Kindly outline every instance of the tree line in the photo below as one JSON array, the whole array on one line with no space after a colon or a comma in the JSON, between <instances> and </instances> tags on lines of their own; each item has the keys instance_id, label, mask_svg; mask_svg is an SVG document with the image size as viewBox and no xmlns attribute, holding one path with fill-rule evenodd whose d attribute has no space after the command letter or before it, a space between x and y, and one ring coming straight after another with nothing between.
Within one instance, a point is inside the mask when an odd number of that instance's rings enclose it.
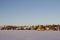
<instances>
[{"instance_id":1,"label":"tree line","mask_svg":"<svg viewBox=\"0 0 60 40\"><path fill-rule=\"evenodd\" d=\"M1 27L0 30L36 30L40 31L51 30L56 31L60 31L60 25L39 25L33 26L35 25L29 26L13 26L9 25L7 26Z\"/></svg>"}]
</instances>

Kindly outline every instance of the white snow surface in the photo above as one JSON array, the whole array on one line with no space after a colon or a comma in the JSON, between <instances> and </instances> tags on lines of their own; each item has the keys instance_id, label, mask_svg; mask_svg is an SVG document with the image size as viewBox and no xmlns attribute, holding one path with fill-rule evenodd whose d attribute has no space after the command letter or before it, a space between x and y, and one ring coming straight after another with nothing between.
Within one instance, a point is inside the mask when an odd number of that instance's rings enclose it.
<instances>
[{"instance_id":1,"label":"white snow surface","mask_svg":"<svg viewBox=\"0 0 60 40\"><path fill-rule=\"evenodd\" d=\"M0 40L60 40L60 31L41 31L29 30L0 30Z\"/></svg>"}]
</instances>

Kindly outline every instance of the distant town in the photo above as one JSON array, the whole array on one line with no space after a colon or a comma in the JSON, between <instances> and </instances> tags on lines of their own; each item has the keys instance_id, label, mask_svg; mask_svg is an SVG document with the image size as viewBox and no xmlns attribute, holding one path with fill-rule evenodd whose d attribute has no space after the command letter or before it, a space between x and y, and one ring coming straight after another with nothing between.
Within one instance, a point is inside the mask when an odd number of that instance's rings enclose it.
<instances>
[{"instance_id":1,"label":"distant town","mask_svg":"<svg viewBox=\"0 0 60 40\"><path fill-rule=\"evenodd\" d=\"M2 26L4 27L0 27L0 30L31 30L44 31L51 31L49 30L56 31L60 31L60 25L39 25L33 26L35 25L29 26L15 26L7 25Z\"/></svg>"}]
</instances>

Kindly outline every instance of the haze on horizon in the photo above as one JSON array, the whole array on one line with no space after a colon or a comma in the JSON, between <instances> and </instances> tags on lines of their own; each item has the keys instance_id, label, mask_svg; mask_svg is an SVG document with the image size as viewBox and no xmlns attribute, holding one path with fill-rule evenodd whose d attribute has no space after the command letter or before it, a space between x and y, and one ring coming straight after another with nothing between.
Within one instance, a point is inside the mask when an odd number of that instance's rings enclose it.
<instances>
[{"instance_id":1,"label":"haze on horizon","mask_svg":"<svg viewBox=\"0 0 60 40\"><path fill-rule=\"evenodd\" d=\"M60 24L60 0L0 0L0 25L32 25L45 24Z\"/></svg>"}]
</instances>

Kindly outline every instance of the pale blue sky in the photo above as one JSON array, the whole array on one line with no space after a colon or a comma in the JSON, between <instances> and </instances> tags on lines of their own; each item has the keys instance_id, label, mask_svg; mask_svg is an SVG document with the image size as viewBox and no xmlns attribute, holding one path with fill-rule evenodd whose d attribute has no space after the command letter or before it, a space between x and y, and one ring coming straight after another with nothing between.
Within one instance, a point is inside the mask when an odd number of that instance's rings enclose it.
<instances>
[{"instance_id":1,"label":"pale blue sky","mask_svg":"<svg viewBox=\"0 0 60 40\"><path fill-rule=\"evenodd\" d=\"M0 0L0 25L30 25L33 24L31 25L44 24L60 24L60 0Z\"/></svg>"}]
</instances>

